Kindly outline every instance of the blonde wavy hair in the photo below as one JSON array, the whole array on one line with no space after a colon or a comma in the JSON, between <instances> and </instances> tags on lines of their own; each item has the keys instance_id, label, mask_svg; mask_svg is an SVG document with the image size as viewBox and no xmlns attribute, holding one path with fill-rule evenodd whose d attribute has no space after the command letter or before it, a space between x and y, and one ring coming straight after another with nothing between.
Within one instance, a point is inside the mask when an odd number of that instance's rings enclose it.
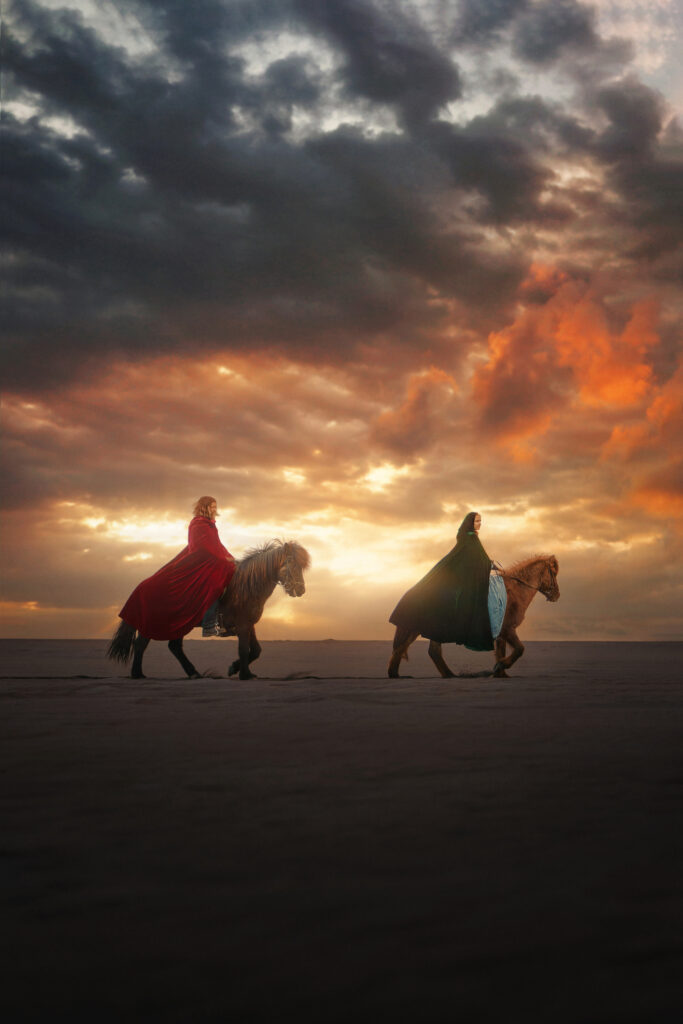
<instances>
[{"instance_id":1,"label":"blonde wavy hair","mask_svg":"<svg viewBox=\"0 0 683 1024\"><path fill-rule=\"evenodd\" d=\"M209 506L217 500L213 496L206 495L199 498L195 504L193 510L193 516L203 516L207 518L211 518L209 511Z\"/></svg>"}]
</instances>

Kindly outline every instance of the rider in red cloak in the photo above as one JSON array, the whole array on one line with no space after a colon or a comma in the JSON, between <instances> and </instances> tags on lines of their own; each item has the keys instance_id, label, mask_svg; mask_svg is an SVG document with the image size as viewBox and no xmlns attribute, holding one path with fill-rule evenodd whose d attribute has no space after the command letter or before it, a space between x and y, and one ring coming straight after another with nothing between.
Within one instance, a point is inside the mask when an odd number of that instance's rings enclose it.
<instances>
[{"instance_id":1,"label":"rider in red cloak","mask_svg":"<svg viewBox=\"0 0 683 1024\"><path fill-rule=\"evenodd\" d=\"M205 613L222 593L230 581L235 570L235 560L219 540L215 519L217 512L217 502L212 496L202 496L195 505L194 516L189 525L187 546L168 563L153 575L141 582L133 592L118 615L122 620L136 629L141 636L156 640L169 640L181 638L199 625Z\"/></svg>"}]
</instances>

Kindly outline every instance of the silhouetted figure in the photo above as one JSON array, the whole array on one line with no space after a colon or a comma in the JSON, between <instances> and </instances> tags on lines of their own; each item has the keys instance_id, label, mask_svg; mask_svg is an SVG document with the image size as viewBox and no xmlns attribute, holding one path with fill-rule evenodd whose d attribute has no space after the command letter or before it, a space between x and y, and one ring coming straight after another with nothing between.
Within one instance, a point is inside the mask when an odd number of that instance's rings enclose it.
<instances>
[{"instance_id":1,"label":"silhouetted figure","mask_svg":"<svg viewBox=\"0 0 683 1024\"><path fill-rule=\"evenodd\" d=\"M458 529L456 546L403 596L390 616L390 623L438 643L456 643L478 651L494 650L488 607L489 577L492 563L478 537L481 520L479 513L469 512Z\"/></svg>"}]
</instances>

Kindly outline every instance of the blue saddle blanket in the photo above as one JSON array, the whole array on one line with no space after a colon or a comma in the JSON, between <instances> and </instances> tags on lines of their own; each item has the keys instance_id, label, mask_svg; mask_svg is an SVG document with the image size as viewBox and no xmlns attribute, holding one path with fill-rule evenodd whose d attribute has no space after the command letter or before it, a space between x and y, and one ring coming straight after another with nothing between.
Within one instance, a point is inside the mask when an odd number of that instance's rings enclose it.
<instances>
[{"instance_id":1,"label":"blue saddle blanket","mask_svg":"<svg viewBox=\"0 0 683 1024\"><path fill-rule=\"evenodd\" d=\"M488 611L490 622L492 636L494 640L499 636L506 608L507 596L505 585L502 576L495 572L491 572L489 579L488 600Z\"/></svg>"}]
</instances>

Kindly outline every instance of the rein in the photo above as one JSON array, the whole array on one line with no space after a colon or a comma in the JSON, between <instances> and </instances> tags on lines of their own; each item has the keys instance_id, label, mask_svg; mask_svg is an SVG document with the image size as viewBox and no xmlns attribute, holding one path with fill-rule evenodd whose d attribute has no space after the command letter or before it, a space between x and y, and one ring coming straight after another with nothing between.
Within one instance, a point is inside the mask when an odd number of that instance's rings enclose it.
<instances>
[{"instance_id":1,"label":"rein","mask_svg":"<svg viewBox=\"0 0 683 1024\"><path fill-rule=\"evenodd\" d=\"M542 594L547 597L547 594L542 590L540 586L535 586L520 578L512 575L504 570L497 562L493 561L492 563L497 570L501 571L502 575L523 585L533 590Z\"/></svg>"}]
</instances>

